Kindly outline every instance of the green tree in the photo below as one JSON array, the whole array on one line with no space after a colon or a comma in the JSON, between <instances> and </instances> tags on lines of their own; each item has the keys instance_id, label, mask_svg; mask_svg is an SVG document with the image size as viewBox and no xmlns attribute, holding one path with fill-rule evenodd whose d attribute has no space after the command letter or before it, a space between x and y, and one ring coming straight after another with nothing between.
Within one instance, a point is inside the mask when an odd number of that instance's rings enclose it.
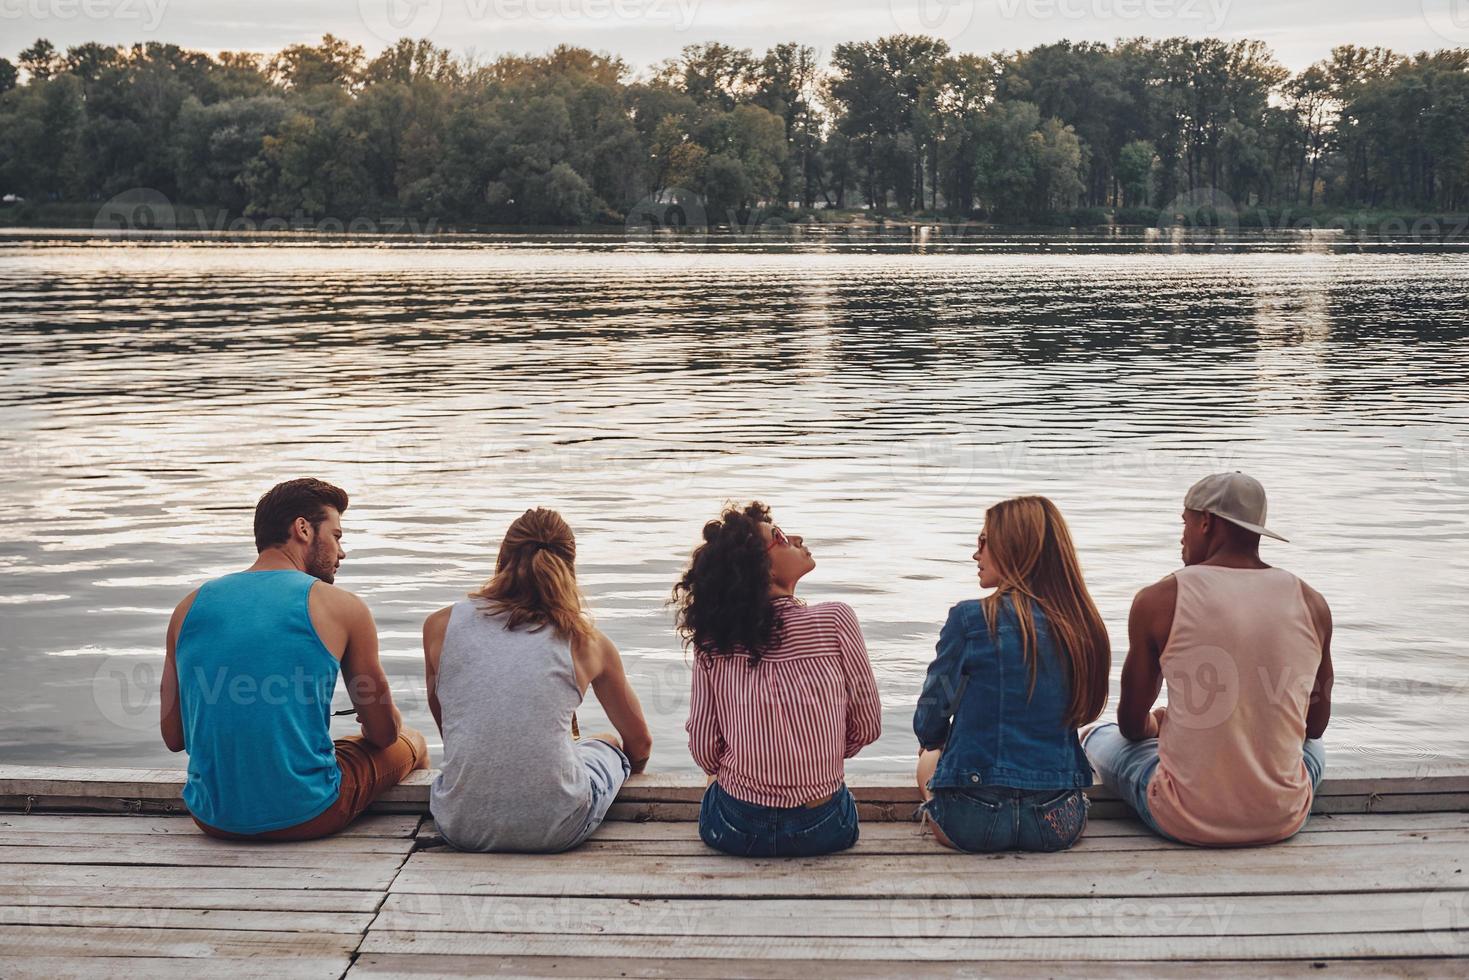
<instances>
[{"instance_id":1,"label":"green tree","mask_svg":"<svg viewBox=\"0 0 1469 980\"><path fill-rule=\"evenodd\" d=\"M1146 206L1150 199L1152 178L1158 152L1151 141L1145 140L1134 140L1124 145L1119 155L1117 175L1124 193L1123 204L1130 207Z\"/></svg>"}]
</instances>

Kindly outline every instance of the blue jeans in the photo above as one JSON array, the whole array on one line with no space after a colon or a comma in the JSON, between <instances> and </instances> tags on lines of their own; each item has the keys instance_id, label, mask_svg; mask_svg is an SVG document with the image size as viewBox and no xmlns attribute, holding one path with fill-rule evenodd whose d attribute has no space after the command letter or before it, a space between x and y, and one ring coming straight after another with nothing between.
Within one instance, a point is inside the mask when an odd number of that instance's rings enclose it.
<instances>
[{"instance_id":1,"label":"blue jeans","mask_svg":"<svg viewBox=\"0 0 1469 980\"><path fill-rule=\"evenodd\" d=\"M1080 789L1031 791L999 786L982 786L971 789L938 789L920 808L958 849L968 852L992 852L1014 850L1049 852L1069 849L1083 833L1089 801Z\"/></svg>"},{"instance_id":2,"label":"blue jeans","mask_svg":"<svg viewBox=\"0 0 1469 980\"><path fill-rule=\"evenodd\" d=\"M1133 741L1124 738L1115 723L1096 726L1083 741L1083 746L1090 762L1103 784L1131 807L1148 827L1161 836L1172 838L1157 825L1150 812L1148 802L1148 786L1160 760L1157 738ZM1325 753L1321 739L1306 739L1303 748L1303 757L1312 785L1313 794L1319 786L1324 771Z\"/></svg>"},{"instance_id":3,"label":"blue jeans","mask_svg":"<svg viewBox=\"0 0 1469 980\"><path fill-rule=\"evenodd\" d=\"M591 803L586 822L574 841L567 845L567 849L580 845L601 825L622 786L631 773L631 764L624 752L610 743L597 738L587 738L576 743L576 751L588 771L591 794Z\"/></svg>"},{"instance_id":4,"label":"blue jeans","mask_svg":"<svg viewBox=\"0 0 1469 980\"><path fill-rule=\"evenodd\" d=\"M838 789L829 801L816 807L772 807L749 803L732 797L715 782L708 786L701 802L699 828L701 838L708 846L732 855L755 857L822 855L844 850L854 845L860 835L855 801L845 785Z\"/></svg>"}]
</instances>

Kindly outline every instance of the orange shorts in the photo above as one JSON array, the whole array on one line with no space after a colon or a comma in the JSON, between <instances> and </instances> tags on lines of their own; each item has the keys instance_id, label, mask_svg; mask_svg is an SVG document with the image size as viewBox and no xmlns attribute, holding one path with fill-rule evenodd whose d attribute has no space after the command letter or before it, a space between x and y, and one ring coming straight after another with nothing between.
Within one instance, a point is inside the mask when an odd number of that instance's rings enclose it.
<instances>
[{"instance_id":1,"label":"orange shorts","mask_svg":"<svg viewBox=\"0 0 1469 980\"><path fill-rule=\"evenodd\" d=\"M250 835L236 834L208 826L195 818L196 823L206 835L225 840L297 841L329 836L343 830L375 800L389 789L395 786L425 761L408 735L404 733L388 748L377 748L360 736L349 736L335 740L334 746L341 777L338 797L326 810L310 820L294 826Z\"/></svg>"}]
</instances>

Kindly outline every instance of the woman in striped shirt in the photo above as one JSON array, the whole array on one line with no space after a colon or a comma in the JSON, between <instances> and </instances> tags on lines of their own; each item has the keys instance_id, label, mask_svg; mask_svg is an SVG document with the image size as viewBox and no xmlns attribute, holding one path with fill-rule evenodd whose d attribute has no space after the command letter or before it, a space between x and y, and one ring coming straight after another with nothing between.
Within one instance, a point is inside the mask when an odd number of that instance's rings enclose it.
<instances>
[{"instance_id":1,"label":"woman in striped shirt","mask_svg":"<svg viewBox=\"0 0 1469 980\"><path fill-rule=\"evenodd\" d=\"M695 652L690 716L687 725L693 758L711 778L700 809L700 837L713 848L741 856L808 856L847 849L859 838L856 805L844 782L844 761L878 738L881 728L881 705L859 625L849 606L833 601L809 606L794 597L798 581L816 566L801 537L787 535L771 522L768 509L757 501L743 508L730 508L703 528L703 539L674 592L679 632Z\"/></svg>"}]
</instances>

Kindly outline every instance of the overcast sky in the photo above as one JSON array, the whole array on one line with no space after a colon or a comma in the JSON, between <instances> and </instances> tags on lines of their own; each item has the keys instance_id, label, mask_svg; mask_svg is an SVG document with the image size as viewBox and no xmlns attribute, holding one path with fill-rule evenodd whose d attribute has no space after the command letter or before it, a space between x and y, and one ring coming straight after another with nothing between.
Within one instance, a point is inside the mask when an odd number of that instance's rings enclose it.
<instances>
[{"instance_id":1,"label":"overcast sky","mask_svg":"<svg viewBox=\"0 0 1469 980\"><path fill-rule=\"evenodd\" d=\"M686 44L714 40L758 50L791 39L817 47L825 56L836 42L871 39L901 30L945 37L956 50L982 53L1026 47L1061 39L1110 41L1118 37L1187 35L1262 39L1293 69L1303 68L1343 43L1387 46L1406 52L1469 44L1469 0L0 0L0 54L12 58L36 37L46 37L60 48L88 40L110 43L161 40L212 52L226 49L272 51L292 43L313 41L327 31L361 44L372 54L396 36L425 36L457 53L541 52L561 42L614 52L639 69L676 54Z\"/></svg>"}]
</instances>

